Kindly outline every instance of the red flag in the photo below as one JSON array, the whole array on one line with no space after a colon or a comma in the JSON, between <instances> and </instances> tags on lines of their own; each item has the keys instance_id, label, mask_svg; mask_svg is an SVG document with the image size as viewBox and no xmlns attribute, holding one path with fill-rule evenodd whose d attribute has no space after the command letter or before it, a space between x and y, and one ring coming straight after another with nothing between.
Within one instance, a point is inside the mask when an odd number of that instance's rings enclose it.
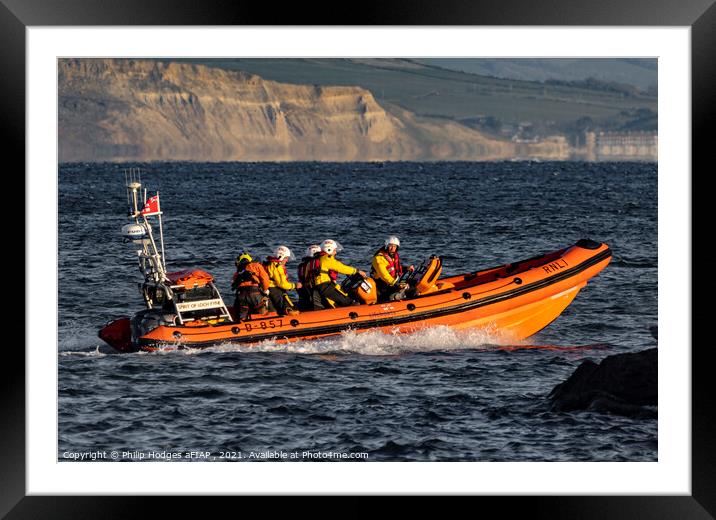
<instances>
[{"instance_id":1,"label":"red flag","mask_svg":"<svg viewBox=\"0 0 716 520\"><path fill-rule=\"evenodd\" d=\"M159 195L158 194L149 198L145 203L144 207L141 212L142 215L147 216L155 215L160 213Z\"/></svg>"}]
</instances>

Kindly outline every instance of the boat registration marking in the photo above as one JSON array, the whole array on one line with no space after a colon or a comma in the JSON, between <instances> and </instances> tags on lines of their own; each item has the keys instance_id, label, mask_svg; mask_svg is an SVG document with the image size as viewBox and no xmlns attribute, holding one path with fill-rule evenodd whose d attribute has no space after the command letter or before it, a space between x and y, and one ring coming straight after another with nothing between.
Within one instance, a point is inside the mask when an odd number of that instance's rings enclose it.
<instances>
[{"instance_id":1,"label":"boat registration marking","mask_svg":"<svg viewBox=\"0 0 716 520\"><path fill-rule=\"evenodd\" d=\"M283 321L281 318L276 320L263 320L258 322L252 323L247 322L243 324L244 328L247 332L254 330L260 329L265 330L272 329L283 326Z\"/></svg>"}]
</instances>

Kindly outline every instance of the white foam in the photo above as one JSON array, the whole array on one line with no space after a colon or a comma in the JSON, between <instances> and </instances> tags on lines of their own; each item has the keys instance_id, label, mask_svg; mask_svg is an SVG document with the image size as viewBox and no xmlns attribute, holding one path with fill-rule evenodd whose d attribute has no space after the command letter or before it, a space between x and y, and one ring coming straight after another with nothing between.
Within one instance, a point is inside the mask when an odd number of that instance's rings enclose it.
<instances>
[{"instance_id":1,"label":"white foam","mask_svg":"<svg viewBox=\"0 0 716 520\"><path fill-rule=\"evenodd\" d=\"M87 351L85 350L61 350L58 355L62 357L69 356L94 357L104 357L109 354L100 351L100 345L96 345L94 350Z\"/></svg>"},{"instance_id":2,"label":"white foam","mask_svg":"<svg viewBox=\"0 0 716 520\"><path fill-rule=\"evenodd\" d=\"M162 353L178 352L186 355L193 355L203 352L274 352L304 354L355 354L373 356L392 356L412 352L448 351L497 347L504 345L517 345L522 343L507 339L495 331L475 330L457 331L444 325L422 329L411 334L395 333L386 333L379 331L356 332L348 331L333 337L282 344L272 340L268 340L257 344L247 345L224 343L202 349L190 349L180 350L170 347Z\"/></svg>"}]
</instances>

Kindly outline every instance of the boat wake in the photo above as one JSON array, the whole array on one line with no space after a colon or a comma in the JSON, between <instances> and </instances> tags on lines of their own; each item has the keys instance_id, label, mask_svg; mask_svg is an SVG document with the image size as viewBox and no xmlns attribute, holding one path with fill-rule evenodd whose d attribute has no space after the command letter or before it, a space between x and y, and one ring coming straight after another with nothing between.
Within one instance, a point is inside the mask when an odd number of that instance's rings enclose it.
<instances>
[{"instance_id":1,"label":"boat wake","mask_svg":"<svg viewBox=\"0 0 716 520\"><path fill-rule=\"evenodd\" d=\"M436 326L423 329L412 334L386 333L379 331L370 331L359 333L348 331L336 336L290 343L281 343L271 340L249 345L226 342L203 348L182 347L176 344L168 344L152 352L123 353L122 356L134 355L145 356L184 355L190 356L206 353L225 353L229 352L250 353L280 353L310 355L337 355L396 356L412 353L487 350L485 351L506 350L559 350L563 351L610 348L603 344L576 346L542 345L531 344L526 340L509 339L499 333L482 330L454 330L447 326ZM60 351L59 356L103 357L107 355L120 354L109 347L93 345L88 351L86 345L81 351L76 348Z\"/></svg>"},{"instance_id":2,"label":"boat wake","mask_svg":"<svg viewBox=\"0 0 716 520\"><path fill-rule=\"evenodd\" d=\"M200 349L185 348L180 350L176 345L169 346L154 353L178 352L188 355L193 355L208 352L277 353L335 355L394 356L409 353L466 350L501 348L508 345L517 346L514 340L507 342L503 336L483 331L456 331L446 326L437 326L424 329L411 334L385 333L378 331L370 331L359 333L348 331L336 336L290 343L281 343L271 340L251 345L242 345L231 343L220 343L214 346Z\"/></svg>"}]
</instances>

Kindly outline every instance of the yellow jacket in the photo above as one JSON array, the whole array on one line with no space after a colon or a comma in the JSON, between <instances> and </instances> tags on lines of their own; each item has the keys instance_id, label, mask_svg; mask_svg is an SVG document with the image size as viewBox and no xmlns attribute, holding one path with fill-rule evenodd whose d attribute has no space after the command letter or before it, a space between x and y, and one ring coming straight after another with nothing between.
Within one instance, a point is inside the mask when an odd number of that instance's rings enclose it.
<instances>
[{"instance_id":1,"label":"yellow jacket","mask_svg":"<svg viewBox=\"0 0 716 520\"><path fill-rule=\"evenodd\" d=\"M372 258L372 268L371 277L377 280L381 280L390 286L394 284L398 280L390 274L388 270L389 261L387 257L379 252Z\"/></svg>"},{"instance_id":2,"label":"yellow jacket","mask_svg":"<svg viewBox=\"0 0 716 520\"><path fill-rule=\"evenodd\" d=\"M353 275L358 271L356 268L346 265L334 258L335 257L324 254L319 257L320 261L320 271L318 275L314 276L313 282L314 286L322 283L334 281L335 279L330 274L331 271L346 275Z\"/></svg>"},{"instance_id":3,"label":"yellow jacket","mask_svg":"<svg viewBox=\"0 0 716 520\"><path fill-rule=\"evenodd\" d=\"M273 261L268 261L266 264L266 269L268 273L270 283L269 287L277 287L287 291L296 289L296 284L289 281L287 275L285 268L286 267L279 262Z\"/></svg>"}]
</instances>

